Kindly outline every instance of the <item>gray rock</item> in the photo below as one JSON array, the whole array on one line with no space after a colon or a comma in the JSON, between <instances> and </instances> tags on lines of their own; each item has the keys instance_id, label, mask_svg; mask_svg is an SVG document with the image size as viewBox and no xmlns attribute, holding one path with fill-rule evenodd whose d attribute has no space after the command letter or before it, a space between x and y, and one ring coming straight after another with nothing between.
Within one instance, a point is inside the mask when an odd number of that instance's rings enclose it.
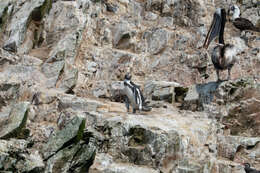
<instances>
[{"instance_id":1,"label":"gray rock","mask_svg":"<svg viewBox=\"0 0 260 173\"><path fill-rule=\"evenodd\" d=\"M48 143L45 145L43 150L44 152L43 154L45 159L48 159L60 150L69 145L69 143L75 143L79 142L80 139L82 139L83 133L83 131L85 127L85 118L81 115L76 115L63 129L55 133L53 133L49 139Z\"/></svg>"},{"instance_id":2,"label":"gray rock","mask_svg":"<svg viewBox=\"0 0 260 173\"><path fill-rule=\"evenodd\" d=\"M11 10L9 9L12 9L11 0L7 0L5 1L1 1L0 4L0 31L3 31L4 30L7 23L7 21L10 17Z\"/></svg>"},{"instance_id":3,"label":"gray rock","mask_svg":"<svg viewBox=\"0 0 260 173\"><path fill-rule=\"evenodd\" d=\"M30 20L35 20L39 18L41 19L45 13L50 7L51 0L38 0L36 1L28 1L24 3L20 9L16 12L12 18L10 25L8 28L7 33L8 31L9 38L5 43L4 48L9 51L16 52L19 47L24 41L25 40L28 23L30 23Z\"/></svg>"},{"instance_id":4,"label":"gray rock","mask_svg":"<svg viewBox=\"0 0 260 173\"><path fill-rule=\"evenodd\" d=\"M108 97L108 87L106 82L108 81L105 81L101 80L103 81L98 81L95 85L93 91L93 95L96 97L100 97L101 99L101 97L105 98Z\"/></svg>"},{"instance_id":5,"label":"gray rock","mask_svg":"<svg viewBox=\"0 0 260 173\"><path fill-rule=\"evenodd\" d=\"M89 112L94 111L98 111L99 108L102 107L103 104L101 102L94 100L84 98L68 95L58 96L59 101L58 106L60 110L64 110L70 108L73 110L78 111Z\"/></svg>"},{"instance_id":6,"label":"gray rock","mask_svg":"<svg viewBox=\"0 0 260 173\"><path fill-rule=\"evenodd\" d=\"M260 140L260 138L253 138L238 136L223 136L219 135L217 139L218 139L218 155L222 157L227 158L231 160L233 160L235 157L235 155L238 151L239 147L245 147L243 148L251 147L255 146Z\"/></svg>"},{"instance_id":7,"label":"gray rock","mask_svg":"<svg viewBox=\"0 0 260 173\"><path fill-rule=\"evenodd\" d=\"M112 173L110 172L117 173L136 173L140 172L145 173L159 173L159 171L155 170L155 169L143 166L138 166L134 164L126 163L118 163L112 160L114 159L109 155L104 153L100 153L96 155L96 156L94 164L91 166L90 171L90 172L101 173Z\"/></svg>"},{"instance_id":8,"label":"gray rock","mask_svg":"<svg viewBox=\"0 0 260 173\"><path fill-rule=\"evenodd\" d=\"M0 18L2 18L4 14L7 9L7 8L9 5L9 1L1 1L0 4Z\"/></svg>"},{"instance_id":9,"label":"gray rock","mask_svg":"<svg viewBox=\"0 0 260 173\"><path fill-rule=\"evenodd\" d=\"M77 5L79 9L82 9L83 13L86 13L89 8L90 8L91 2L90 0L79 0L78 2L77 0Z\"/></svg>"},{"instance_id":10,"label":"gray rock","mask_svg":"<svg viewBox=\"0 0 260 173\"><path fill-rule=\"evenodd\" d=\"M76 47L78 43L78 34L77 32L75 33L67 36L62 40L58 43L57 47L53 49L53 50L50 54L50 58L44 63L42 67L42 71L48 79L48 83L49 87L57 87L62 89L66 92L72 89L76 84L78 73L77 69L74 68L71 63L72 63L76 55Z\"/></svg>"},{"instance_id":11,"label":"gray rock","mask_svg":"<svg viewBox=\"0 0 260 173\"><path fill-rule=\"evenodd\" d=\"M42 71L48 79L48 87L56 87L61 89L65 92L69 92L73 89L76 84L78 76L78 70L73 66L77 52L77 48L82 38L82 33L84 29L87 19L83 14L81 10L76 8L76 5L72 3L64 3L60 1L54 4L46 20L45 27L47 34L46 38L46 42L50 44L57 43L53 48L49 54L49 58L42 66ZM72 15L66 15L70 13ZM59 22L63 21L64 23Z\"/></svg>"},{"instance_id":12,"label":"gray rock","mask_svg":"<svg viewBox=\"0 0 260 173\"><path fill-rule=\"evenodd\" d=\"M44 168L45 170L45 165L41 156L37 150L34 153L33 151L28 154L20 155L23 156L24 156L24 160L21 160L16 163L16 166L17 170L24 172L33 172L31 171L43 172Z\"/></svg>"},{"instance_id":13,"label":"gray rock","mask_svg":"<svg viewBox=\"0 0 260 173\"><path fill-rule=\"evenodd\" d=\"M42 172L45 166L42 159L37 150L33 151L34 150L28 150L28 148L29 142L24 140L11 139L7 141L5 140L0 140L0 169L4 171L8 171L17 172L21 171L22 172L28 172L37 170L40 172Z\"/></svg>"},{"instance_id":14,"label":"gray rock","mask_svg":"<svg viewBox=\"0 0 260 173\"><path fill-rule=\"evenodd\" d=\"M159 127L148 127L144 124L140 124L136 121L135 117L127 116L126 121L122 121L121 117L115 117L108 119L105 123L104 129L108 129L103 132L109 141L110 147L108 148L103 148L103 150L108 150L108 153L112 153L113 157L139 165L146 165L156 167L162 167L163 162L167 160L171 157L174 157L177 153L182 152L182 146L180 137L177 131L173 129L169 129L165 131ZM141 123L150 124L152 123L147 119Z\"/></svg>"},{"instance_id":15,"label":"gray rock","mask_svg":"<svg viewBox=\"0 0 260 173\"><path fill-rule=\"evenodd\" d=\"M0 64L1 66L7 64L5 63L13 64L17 63L17 61L21 58L17 56L9 53L10 52L6 51L5 50L0 48Z\"/></svg>"},{"instance_id":16,"label":"gray rock","mask_svg":"<svg viewBox=\"0 0 260 173\"><path fill-rule=\"evenodd\" d=\"M173 20L173 18L171 17L161 17L159 20L159 26L163 27L167 27L175 29L176 28L172 25L174 25Z\"/></svg>"},{"instance_id":17,"label":"gray rock","mask_svg":"<svg viewBox=\"0 0 260 173\"><path fill-rule=\"evenodd\" d=\"M79 144L74 144L70 147L65 148L56 153L54 156L47 161L47 165L45 171L47 173L47 172L51 173L60 172L64 173L67 172L73 172L77 173L82 172L88 172L89 167L92 163L95 156L95 145L92 141L87 144L83 144L77 143Z\"/></svg>"},{"instance_id":18,"label":"gray rock","mask_svg":"<svg viewBox=\"0 0 260 173\"><path fill-rule=\"evenodd\" d=\"M1 82L0 85L0 97L2 101L0 104L0 108L14 102L14 100L18 99L20 94L20 88L21 86L19 82Z\"/></svg>"},{"instance_id":19,"label":"gray rock","mask_svg":"<svg viewBox=\"0 0 260 173\"><path fill-rule=\"evenodd\" d=\"M149 53L155 55L153 54L157 54L165 48L168 42L169 38L169 32L167 30L158 28L153 28L153 29L144 33L143 38L145 38L147 42L148 48Z\"/></svg>"},{"instance_id":20,"label":"gray rock","mask_svg":"<svg viewBox=\"0 0 260 173\"><path fill-rule=\"evenodd\" d=\"M21 102L23 103L19 103L13 107L11 111L7 120L3 122L1 122L0 134L0 138L2 139L6 139L18 137L21 133L26 124L28 114L27 116L27 114L28 108L30 103L28 102Z\"/></svg>"},{"instance_id":21,"label":"gray rock","mask_svg":"<svg viewBox=\"0 0 260 173\"><path fill-rule=\"evenodd\" d=\"M183 160L185 161L181 161L178 165L177 170L178 173L201 173L202 171L202 167L199 165L193 164L195 163L190 163L186 160Z\"/></svg>"},{"instance_id":22,"label":"gray rock","mask_svg":"<svg viewBox=\"0 0 260 173\"><path fill-rule=\"evenodd\" d=\"M131 47L132 41L131 41L135 34L135 33L131 31L131 28L129 23L124 21L119 23L114 27L112 29L113 45L115 48L122 49L127 49Z\"/></svg>"},{"instance_id":23,"label":"gray rock","mask_svg":"<svg viewBox=\"0 0 260 173\"><path fill-rule=\"evenodd\" d=\"M149 11L150 12L146 12L144 18L149 21L152 21L157 19L158 17L158 15L154 13Z\"/></svg>"},{"instance_id":24,"label":"gray rock","mask_svg":"<svg viewBox=\"0 0 260 173\"><path fill-rule=\"evenodd\" d=\"M72 92L73 94L73 89L76 85L78 78L78 69L68 64L65 64L64 71L63 75L62 73L62 78L59 85L59 83L57 83L57 85L58 87L63 90L67 93L71 93Z\"/></svg>"},{"instance_id":25,"label":"gray rock","mask_svg":"<svg viewBox=\"0 0 260 173\"><path fill-rule=\"evenodd\" d=\"M164 1L160 0L148 0L145 5L146 5L146 9L149 10L162 11L162 7L163 3L162 2Z\"/></svg>"},{"instance_id":26,"label":"gray rock","mask_svg":"<svg viewBox=\"0 0 260 173\"><path fill-rule=\"evenodd\" d=\"M144 87L144 94L148 99L157 100L163 100L167 101L171 103L175 101L175 90L174 92L175 87L179 87L180 86L179 84L174 82L158 81L150 81L146 83Z\"/></svg>"},{"instance_id":27,"label":"gray rock","mask_svg":"<svg viewBox=\"0 0 260 173\"><path fill-rule=\"evenodd\" d=\"M92 138L87 139L89 140L88 144L83 144L76 154L73 157L73 161L71 162L70 171L77 173L86 172L88 172L90 167L93 163L96 155L96 145L95 140L96 139Z\"/></svg>"},{"instance_id":28,"label":"gray rock","mask_svg":"<svg viewBox=\"0 0 260 173\"><path fill-rule=\"evenodd\" d=\"M213 100L216 93L217 89L220 84L221 83L215 82L210 82L206 84L201 84L190 86L188 92L185 96L183 106L182 104L183 109L187 109L195 111L196 110L200 110L200 111L204 110L204 104L210 104Z\"/></svg>"},{"instance_id":29,"label":"gray rock","mask_svg":"<svg viewBox=\"0 0 260 173\"><path fill-rule=\"evenodd\" d=\"M110 98L114 101L120 102L123 101L124 97L123 99L124 95L124 88L123 81L115 81L111 83L110 88Z\"/></svg>"}]
</instances>

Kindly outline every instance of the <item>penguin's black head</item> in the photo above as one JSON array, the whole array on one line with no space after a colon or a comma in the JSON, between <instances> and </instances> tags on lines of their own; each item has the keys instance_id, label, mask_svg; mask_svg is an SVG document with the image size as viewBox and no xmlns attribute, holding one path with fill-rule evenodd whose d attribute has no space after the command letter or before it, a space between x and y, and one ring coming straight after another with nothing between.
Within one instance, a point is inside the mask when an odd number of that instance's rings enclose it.
<instances>
[{"instance_id":1,"label":"penguin's black head","mask_svg":"<svg viewBox=\"0 0 260 173\"><path fill-rule=\"evenodd\" d=\"M128 72L125 76L126 81L127 80L131 80L131 76L132 77Z\"/></svg>"},{"instance_id":2,"label":"penguin's black head","mask_svg":"<svg viewBox=\"0 0 260 173\"><path fill-rule=\"evenodd\" d=\"M248 163L244 163L245 168L250 168L250 164Z\"/></svg>"}]
</instances>

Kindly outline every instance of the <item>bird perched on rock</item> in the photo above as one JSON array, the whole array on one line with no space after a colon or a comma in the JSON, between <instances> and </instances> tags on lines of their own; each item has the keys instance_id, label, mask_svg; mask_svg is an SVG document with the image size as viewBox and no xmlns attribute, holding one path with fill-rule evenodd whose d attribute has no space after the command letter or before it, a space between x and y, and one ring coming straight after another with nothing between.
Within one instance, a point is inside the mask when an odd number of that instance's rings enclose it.
<instances>
[{"instance_id":1,"label":"bird perched on rock","mask_svg":"<svg viewBox=\"0 0 260 173\"><path fill-rule=\"evenodd\" d=\"M232 16L231 20L234 26L241 31L252 30L250 31L260 32L260 28L256 27L251 21L245 18L240 17L240 10L238 6L236 5L232 5L229 9L229 13L233 15Z\"/></svg>"},{"instance_id":2,"label":"bird perched on rock","mask_svg":"<svg viewBox=\"0 0 260 173\"><path fill-rule=\"evenodd\" d=\"M148 107L146 104L145 99L141 92L140 87L132 82L131 80L131 76L130 74L126 74L125 76L124 83L124 92L126 96L125 97L125 103L128 113L129 111L129 105L131 105L133 109L133 113L136 113L136 110L142 111L140 110L147 111L151 111L151 107Z\"/></svg>"},{"instance_id":3,"label":"bird perched on rock","mask_svg":"<svg viewBox=\"0 0 260 173\"><path fill-rule=\"evenodd\" d=\"M225 9L218 8L214 14L214 17L210 28L205 41L203 47L207 49L211 41L215 39L218 35L219 41L219 42L215 48L214 46L214 48L211 55L212 62L216 70L218 81L220 81L219 75L219 71L222 70L228 70L228 81L230 78L231 68L232 68L236 61L236 56L238 53L238 49L233 45L224 43L224 32L226 20L226 13Z\"/></svg>"},{"instance_id":4,"label":"bird perched on rock","mask_svg":"<svg viewBox=\"0 0 260 173\"><path fill-rule=\"evenodd\" d=\"M244 169L246 173L260 173L260 171L256 170L257 169L250 168L250 164L248 163L246 163L244 164L245 168Z\"/></svg>"}]
</instances>

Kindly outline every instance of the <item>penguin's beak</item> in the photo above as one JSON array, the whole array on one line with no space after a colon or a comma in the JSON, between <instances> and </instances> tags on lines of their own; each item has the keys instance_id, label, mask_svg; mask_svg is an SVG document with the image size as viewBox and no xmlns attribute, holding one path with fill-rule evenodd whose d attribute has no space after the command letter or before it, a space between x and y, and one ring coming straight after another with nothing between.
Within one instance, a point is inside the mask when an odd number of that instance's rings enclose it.
<instances>
[{"instance_id":1,"label":"penguin's beak","mask_svg":"<svg viewBox=\"0 0 260 173\"><path fill-rule=\"evenodd\" d=\"M206 37L205 41L203 45L203 47L207 49L212 40L213 40L219 35L221 27L221 18L220 14L216 13L214 13L214 17L209 30Z\"/></svg>"}]
</instances>

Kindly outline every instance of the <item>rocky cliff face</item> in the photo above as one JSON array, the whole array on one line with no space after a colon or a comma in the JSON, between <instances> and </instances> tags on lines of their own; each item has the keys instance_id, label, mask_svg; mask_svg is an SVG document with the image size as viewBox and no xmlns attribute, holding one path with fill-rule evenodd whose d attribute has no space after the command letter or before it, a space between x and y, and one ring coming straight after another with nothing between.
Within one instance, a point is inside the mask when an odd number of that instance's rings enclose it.
<instances>
[{"instance_id":1,"label":"rocky cliff face","mask_svg":"<svg viewBox=\"0 0 260 173\"><path fill-rule=\"evenodd\" d=\"M231 3L239 5L243 17L250 19L254 24L260 26L260 5L258 1L190 0L186 1L176 0L82 0L75 1L49 0L1 0L0 5L0 152L0 171L19 172L49 172L132 173L240 173L244 172L241 162L249 162L254 167L260 169L260 85L259 81L260 47L260 33L248 32L242 34L234 28L230 22L226 24L225 42L234 43L239 49L238 61L233 68L230 81L216 82L216 75L208 52L200 48L205 38L216 7L228 8ZM145 96L153 108L151 112L128 113L122 101L122 79L126 72L133 74L133 80L140 85ZM209 53L215 45L213 43L208 49ZM227 74L223 72L220 78L225 78Z\"/></svg>"}]
</instances>

